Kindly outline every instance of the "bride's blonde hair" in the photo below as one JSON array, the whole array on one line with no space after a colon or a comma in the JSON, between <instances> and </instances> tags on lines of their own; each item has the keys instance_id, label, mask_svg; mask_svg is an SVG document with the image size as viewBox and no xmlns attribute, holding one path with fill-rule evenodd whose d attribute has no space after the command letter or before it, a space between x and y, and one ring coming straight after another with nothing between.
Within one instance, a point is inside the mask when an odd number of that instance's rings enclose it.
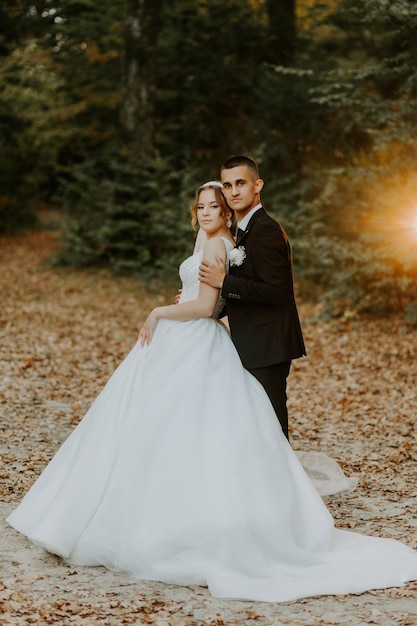
<instances>
[{"instance_id":1,"label":"bride's blonde hair","mask_svg":"<svg viewBox=\"0 0 417 626\"><path fill-rule=\"evenodd\" d=\"M201 191L207 189L211 189L214 191L216 200L221 208L220 216L225 217L229 212L231 215L231 223L230 230L233 235L237 224L234 212L228 205L224 196L221 190L221 184L214 180L212 185L210 182L200 186L196 191L195 198L193 203L190 208L191 218L191 223L193 230L196 230L196 226L198 222L197 215L197 208Z\"/></svg>"}]
</instances>

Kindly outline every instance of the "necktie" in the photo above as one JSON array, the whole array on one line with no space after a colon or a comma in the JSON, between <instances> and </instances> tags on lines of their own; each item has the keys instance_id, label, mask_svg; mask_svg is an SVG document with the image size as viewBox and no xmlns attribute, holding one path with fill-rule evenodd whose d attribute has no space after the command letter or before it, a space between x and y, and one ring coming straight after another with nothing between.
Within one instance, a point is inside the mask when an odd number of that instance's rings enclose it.
<instances>
[{"instance_id":1,"label":"necktie","mask_svg":"<svg viewBox=\"0 0 417 626\"><path fill-rule=\"evenodd\" d=\"M238 228L237 233L236 241L238 241L242 238L245 233L245 230Z\"/></svg>"}]
</instances>

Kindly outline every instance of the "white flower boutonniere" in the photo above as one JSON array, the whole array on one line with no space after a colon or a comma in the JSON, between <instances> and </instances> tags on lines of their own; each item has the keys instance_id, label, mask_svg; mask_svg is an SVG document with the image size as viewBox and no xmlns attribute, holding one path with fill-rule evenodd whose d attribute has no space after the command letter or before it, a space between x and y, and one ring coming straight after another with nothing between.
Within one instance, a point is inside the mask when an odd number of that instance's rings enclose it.
<instances>
[{"instance_id":1,"label":"white flower boutonniere","mask_svg":"<svg viewBox=\"0 0 417 626\"><path fill-rule=\"evenodd\" d=\"M230 251L229 256L229 260L230 266L238 266L242 265L243 262L246 257L246 252L244 246L240 246Z\"/></svg>"}]
</instances>

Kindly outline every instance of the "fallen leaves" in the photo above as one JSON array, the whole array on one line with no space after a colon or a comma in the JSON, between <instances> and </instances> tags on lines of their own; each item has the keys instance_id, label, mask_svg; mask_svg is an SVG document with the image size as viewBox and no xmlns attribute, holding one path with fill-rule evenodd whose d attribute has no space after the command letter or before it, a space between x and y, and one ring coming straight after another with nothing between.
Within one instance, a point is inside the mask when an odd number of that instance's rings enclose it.
<instances>
[{"instance_id":1,"label":"fallen leaves","mask_svg":"<svg viewBox=\"0 0 417 626\"><path fill-rule=\"evenodd\" d=\"M362 320L346 328L343 322L310 324L304 327L309 356L305 363L294 361L289 383L289 403L293 426L292 439L294 447L305 449L319 449L337 460L348 475L359 475L360 480L358 488L349 498L333 496L327 503L339 526L386 536L388 527L391 535L417 548L416 534L411 535L407 527L408 519L416 516L417 490L416 472L417 448L415 444L417 397L417 343L415 330L406 331L398 319L385 320ZM361 518L359 506L352 520L352 500L360 500L359 494L364 497L384 498L380 513L365 523ZM389 513L393 503L403 503L402 514L394 518Z\"/></svg>"},{"instance_id":2,"label":"fallen leaves","mask_svg":"<svg viewBox=\"0 0 417 626\"><path fill-rule=\"evenodd\" d=\"M65 600L53 602L47 602L35 594L26 594L6 588L4 584L0 584L0 599L2 612L0 616L0 624L20 624L25 625L29 623L41 624L74 624L78 626L87 626L91 624L104 624L110 626L115 626L133 624L148 624L152 626L159 626L163 624L170 626L175 626L175 614L181 610L181 605L175 601L167 602L139 598L131 601L119 600L112 600L92 603L87 600L83 602L71 600ZM30 600L31 612L29 613L27 607L27 600ZM177 623L185 626L186 622L182 618L182 623L177 619ZM193 622L189 621L190 626Z\"/></svg>"}]
</instances>

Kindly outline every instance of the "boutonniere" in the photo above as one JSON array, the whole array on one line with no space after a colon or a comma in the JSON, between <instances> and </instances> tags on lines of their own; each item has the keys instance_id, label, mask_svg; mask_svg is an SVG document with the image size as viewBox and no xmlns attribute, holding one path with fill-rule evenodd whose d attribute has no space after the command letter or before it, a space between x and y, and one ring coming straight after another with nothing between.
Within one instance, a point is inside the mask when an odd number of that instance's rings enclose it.
<instances>
[{"instance_id":1,"label":"boutonniere","mask_svg":"<svg viewBox=\"0 0 417 626\"><path fill-rule=\"evenodd\" d=\"M240 246L230 251L229 256L229 262L231 266L240 266L243 262L246 257L246 252L244 246Z\"/></svg>"}]
</instances>

